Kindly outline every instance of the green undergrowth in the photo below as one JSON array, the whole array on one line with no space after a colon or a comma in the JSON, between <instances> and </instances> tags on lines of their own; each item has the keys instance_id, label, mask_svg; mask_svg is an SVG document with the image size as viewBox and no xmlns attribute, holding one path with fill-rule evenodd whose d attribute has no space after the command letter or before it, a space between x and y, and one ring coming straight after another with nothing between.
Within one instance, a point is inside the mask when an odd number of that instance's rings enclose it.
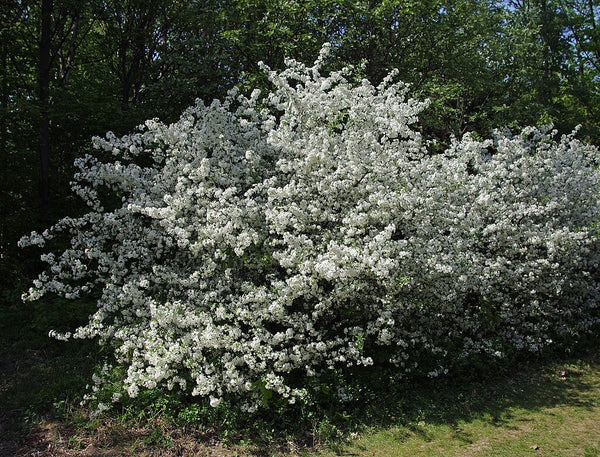
<instances>
[{"instance_id":1,"label":"green undergrowth","mask_svg":"<svg viewBox=\"0 0 600 457\"><path fill-rule=\"evenodd\" d=\"M46 419L65 416L75 411L85 393L95 367L102 356L96 344L92 341L76 341L62 342L49 338L48 333L50 329L65 330L85 322L89 313L93 308L93 304L54 299L39 303L19 303L11 305L0 305L0 380L2 387L0 391L0 419L4 425L0 430L0 439L16 438L18 442L25 437L30 429Z\"/></svg>"},{"instance_id":2,"label":"green undergrowth","mask_svg":"<svg viewBox=\"0 0 600 457\"><path fill-rule=\"evenodd\" d=\"M215 409L205 401L179 394L157 390L142 392L135 400L125 397L103 416L92 420L89 408L79 405L93 374L101 364L105 356L93 341L58 342L47 337L48 330L72 328L84 322L94 305L56 300L40 304L21 304L0 307L0 412L0 442L12 441L15 449L25 446L33 430L51 421L67 428L69 436L63 445L73 451L99 436L99 430L123 436L114 430L147 430L126 447L142 455L148 449L167 455L185 439L222 444L237 455L332 455L348 453L355 455L515 455L584 455L588 457L600 455L600 378L600 359L597 341L587 341L569 354L550 353L537 357L514 359L509 362L476 361L445 377L401 379L391 368L365 369L342 376L331 374L320 387L314 388L306 404L291 406L264 393L265 408L253 414L243 412L233 400L225 400ZM119 438L107 445L119 445Z\"/></svg>"}]
</instances>

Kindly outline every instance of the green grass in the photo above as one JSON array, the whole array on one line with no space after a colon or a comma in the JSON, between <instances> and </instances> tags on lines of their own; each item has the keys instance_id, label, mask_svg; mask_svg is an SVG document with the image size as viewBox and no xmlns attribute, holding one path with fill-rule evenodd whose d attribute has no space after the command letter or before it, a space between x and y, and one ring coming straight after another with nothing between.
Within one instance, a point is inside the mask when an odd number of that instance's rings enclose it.
<instances>
[{"instance_id":1,"label":"green grass","mask_svg":"<svg viewBox=\"0 0 600 457\"><path fill-rule=\"evenodd\" d=\"M72 328L84 322L93 305L57 300L40 304L0 306L0 456L29 455L38 451L42 455L70 456L83 455L138 456L161 455L316 456L327 457L341 455L370 456L600 456L600 353L590 349L575 355L524 361L510 367L506 365L489 366L439 379L419 379L397 382L391 372L377 376L367 375L359 381L347 385L356 399L349 403L317 401L309 409L290 411L280 409L268 414L248 417L229 409L216 411L178 397L152 392L101 419L90 420L87 409L79 404L94 369L102 358L93 342L59 342L47 338L47 330L60 326Z\"/></svg>"},{"instance_id":2,"label":"green grass","mask_svg":"<svg viewBox=\"0 0 600 457\"><path fill-rule=\"evenodd\" d=\"M508 375L465 386L446 383L437 390L433 384L420 387L405 405L405 415L386 426L365 427L361 432L334 444L321 456L346 455L369 456L531 456L600 456L600 365L597 356L588 355L586 359L538 364L523 367Z\"/></svg>"}]
</instances>

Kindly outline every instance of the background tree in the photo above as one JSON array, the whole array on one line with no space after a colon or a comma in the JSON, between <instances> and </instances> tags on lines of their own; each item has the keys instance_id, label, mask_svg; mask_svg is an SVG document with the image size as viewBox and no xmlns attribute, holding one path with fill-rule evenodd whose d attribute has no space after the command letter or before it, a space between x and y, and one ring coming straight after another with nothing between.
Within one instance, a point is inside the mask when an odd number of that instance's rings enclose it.
<instances>
[{"instance_id":1,"label":"background tree","mask_svg":"<svg viewBox=\"0 0 600 457\"><path fill-rule=\"evenodd\" d=\"M597 139L600 135L600 128L598 122L600 118L600 93L599 89L600 65L600 2L596 0L575 0L562 3L565 13L565 34L568 39L573 51L568 62L572 77L570 86L569 97L578 108L579 119L583 126L583 131L591 138Z\"/></svg>"},{"instance_id":2,"label":"background tree","mask_svg":"<svg viewBox=\"0 0 600 457\"><path fill-rule=\"evenodd\" d=\"M40 150L40 213L43 220L47 221L49 218L49 158L50 153L49 138L49 126L50 128L49 106L50 70L51 60L52 16L53 0L42 0L41 11L41 33L40 48L39 71L39 92L40 114L39 146Z\"/></svg>"}]
</instances>

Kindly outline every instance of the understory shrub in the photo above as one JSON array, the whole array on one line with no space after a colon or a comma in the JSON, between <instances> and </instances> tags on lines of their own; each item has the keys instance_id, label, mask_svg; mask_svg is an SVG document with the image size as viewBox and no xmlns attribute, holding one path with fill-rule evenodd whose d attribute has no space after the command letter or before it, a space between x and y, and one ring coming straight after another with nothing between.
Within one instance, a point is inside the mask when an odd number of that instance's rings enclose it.
<instances>
[{"instance_id":1,"label":"understory shrub","mask_svg":"<svg viewBox=\"0 0 600 457\"><path fill-rule=\"evenodd\" d=\"M367 366L394 366L399 373L415 371L435 376L473 356L502 357L515 351L538 351L550 344L565 345L594 330L598 322L599 200L598 150L568 135L561 138L548 129L529 128L517 135L498 132L488 141L466 135L441 154L432 154L414 126L426 103L407 98L407 88L390 74L377 88L365 80L352 84L351 69L321 75L326 49L311 68L293 60L279 73L265 68L275 89L263 97L257 90L248 97L232 91L224 102L196 103L172 126L151 119L134 134L93 139L98 153L79 158L73 188L90 207L82 217L61 219L52 229L23 238L20 245L44 245L55 236L67 234L71 246L60 253L41 255L48 267L25 296L29 301L50 293L73 299L86 295L97 298L97 310L86 325L70 333L52 333L56 338L94 338L114 349L115 362L123 368L122 383L129 396L137 396L141 389L169 388L207 398L214 407L225 397L234 398L249 412L267 403L274 396L294 404L330 374Z\"/></svg>"}]
</instances>

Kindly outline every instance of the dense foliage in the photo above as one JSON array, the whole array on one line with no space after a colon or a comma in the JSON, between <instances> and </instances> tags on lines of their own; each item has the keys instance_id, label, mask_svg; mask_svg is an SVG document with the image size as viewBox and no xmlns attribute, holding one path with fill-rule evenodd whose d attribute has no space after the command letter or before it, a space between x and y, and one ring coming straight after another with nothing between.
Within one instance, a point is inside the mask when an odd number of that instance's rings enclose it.
<instances>
[{"instance_id":1,"label":"dense foliage","mask_svg":"<svg viewBox=\"0 0 600 457\"><path fill-rule=\"evenodd\" d=\"M303 399L330 370L344 372L358 366L393 365L401 372L419 371L435 377L474 355L499 358L516 351L539 351L550 344L565 345L594 329L598 322L599 198L598 150L566 135L557 140L555 132L528 128L515 136L497 131L493 140L479 140L468 134L441 153L433 154L414 126L427 104L407 97L407 88L390 74L376 87L365 79L353 84L350 68L322 75L325 50L311 68L291 59L282 73L265 68L274 89L263 97L257 90L248 98L233 90L223 102L197 103L172 125L150 120L135 134L94 139L97 151L78 160L73 188L89 206L82 216L64 218L48 231L21 239L21 245L42 245L66 233L71 244L61 253L41 256L50 265L25 297L33 300L49 292L73 299L88 294L97 297L98 308L87 325L57 338L95 337L113 349L117 363L127 367L123 383L129 396L159 386L209 398L212 406L231 395L252 412L274 393L292 403Z\"/></svg>"}]
</instances>

